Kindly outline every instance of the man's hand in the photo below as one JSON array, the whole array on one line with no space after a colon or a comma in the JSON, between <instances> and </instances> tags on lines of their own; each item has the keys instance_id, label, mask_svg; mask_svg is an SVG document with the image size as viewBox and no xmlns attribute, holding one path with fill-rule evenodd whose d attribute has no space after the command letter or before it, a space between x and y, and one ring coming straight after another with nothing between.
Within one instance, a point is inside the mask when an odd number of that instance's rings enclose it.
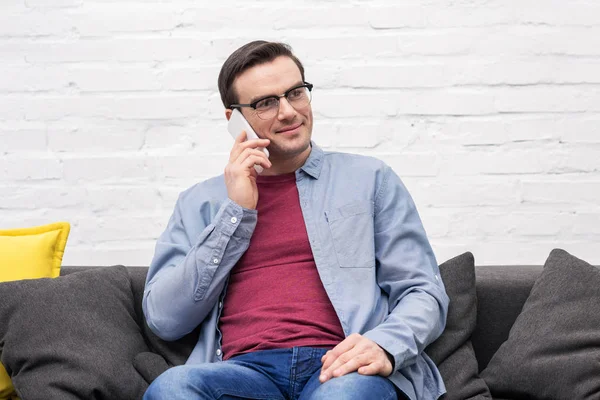
<instances>
[{"instance_id":1,"label":"man's hand","mask_svg":"<svg viewBox=\"0 0 600 400\"><path fill-rule=\"evenodd\" d=\"M267 139L262 139L246 141L246 132L242 132L236 139L230 154L229 162L225 168L225 181L229 198L241 206L248 209L256 209L258 198L258 191L256 183L257 172L254 168L255 163L261 166L265 169L271 167L271 163L265 154L257 148L269 146L270 141Z\"/></svg>"},{"instance_id":2,"label":"man's hand","mask_svg":"<svg viewBox=\"0 0 600 400\"><path fill-rule=\"evenodd\" d=\"M322 384L333 377L338 377L356 371L360 374L365 375L380 375L387 378L393 371L393 367L387 353L377 344L371 340L356 333L349 336L341 342L334 348L326 353L321 360L323 365L319 379Z\"/></svg>"}]
</instances>

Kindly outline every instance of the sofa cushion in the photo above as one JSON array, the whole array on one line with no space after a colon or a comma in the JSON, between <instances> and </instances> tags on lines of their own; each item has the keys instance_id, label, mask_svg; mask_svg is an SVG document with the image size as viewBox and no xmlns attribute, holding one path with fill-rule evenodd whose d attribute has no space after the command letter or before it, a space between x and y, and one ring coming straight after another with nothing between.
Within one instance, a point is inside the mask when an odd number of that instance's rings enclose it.
<instances>
[{"instance_id":1,"label":"sofa cushion","mask_svg":"<svg viewBox=\"0 0 600 400\"><path fill-rule=\"evenodd\" d=\"M0 283L0 335L0 358L12 378L13 383L20 397L28 400L43 399L140 399L148 385L132 365L135 355L148 350L136 321L130 278L125 267L119 266L94 269L52 279L37 279Z\"/></svg>"},{"instance_id":2,"label":"sofa cushion","mask_svg":"<svg viewBox=\"0 0 600 400\"><path fill-rule=\"evenodd\" d=\"M55 277L59 275L63 256L70 230L70 224L66 222L59 222L46 225L34 227L4 230L0 230L0 282L47 277ZM11 381L3 365L0 363L0 399L6 399L14 395L14 389Z\"/></svg>"},{"instance_id":3,"label":"sofa cushion","mask_svg":"<svg viewBox=\"0 0 600 400\"><path fill-rule=\"evenodd\" d=\"M478 375L478 363L470 339L476 324L477 306L474 259L472 253L464 253L440 265L440 273L450 299L446 327L442 335L424 350L437 365L444 380L447 392L443 400L466 399L479 399L492 398L484 381Z\"/></svg>"},{"instance_id":4,"label":"sofa cushion","mask_svg":"<svg viewBox=\"0 0 600 400\"><path fill-rule=\"evenodd\" d=\"M555 249L550 254L543 269L510 332L507 341L501 345L482 374L494 396L521 398L585 399L597 398L600 388L600 307L600 270L562 250Z\"/></svg>"}]
</instances>

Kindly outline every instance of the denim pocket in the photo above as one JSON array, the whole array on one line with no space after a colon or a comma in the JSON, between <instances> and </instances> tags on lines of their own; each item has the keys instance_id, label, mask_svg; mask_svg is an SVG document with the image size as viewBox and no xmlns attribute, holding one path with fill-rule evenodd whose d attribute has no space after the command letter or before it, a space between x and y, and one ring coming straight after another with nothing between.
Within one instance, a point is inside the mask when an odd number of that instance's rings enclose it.
<instances>
[{"instance_id":1,"label":"denim pocket","mask_svg":"<svg viewBox=\"0 0 600 400\"><path fill-rule=\"evenodd\" d=\"M373 268L375 264L374 233L374 204L370 201L357 201L326 212L325 213L332 237L334 247L340 267L345 268Z\"/></svg>"}]
</instances>

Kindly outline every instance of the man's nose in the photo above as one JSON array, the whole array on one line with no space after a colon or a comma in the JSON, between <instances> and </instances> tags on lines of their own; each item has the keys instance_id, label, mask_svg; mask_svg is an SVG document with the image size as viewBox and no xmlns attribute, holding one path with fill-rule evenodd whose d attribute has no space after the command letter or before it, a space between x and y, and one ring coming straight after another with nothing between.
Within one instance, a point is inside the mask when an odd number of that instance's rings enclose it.
<instances>
[{"instance_id":1,"label":"man's nose","mask_svg":"<svg viewBox=\"0 0 600 400\"><path fill-rule=\"evenodd\" d=\"M282 97L279 102L278 117L279 120L284 120L289 119L295 116L296 112L295 108L288 102L287 98L283 97Z\"/></svg>"}]
</instances>

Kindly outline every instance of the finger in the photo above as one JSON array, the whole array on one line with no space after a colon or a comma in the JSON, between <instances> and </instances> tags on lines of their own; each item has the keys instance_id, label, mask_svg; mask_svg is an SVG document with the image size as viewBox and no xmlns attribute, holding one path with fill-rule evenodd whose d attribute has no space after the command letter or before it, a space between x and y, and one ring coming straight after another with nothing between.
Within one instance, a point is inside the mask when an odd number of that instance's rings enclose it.
<instances>
[{"instance_id":1,"label":"finger","mask_svg":"<svg viewBox=\"0 0 600 400\"><path fill-rule=\"evenodd\" d=\"M358 354L345 363L340 366L339 368L335 368L332 373L332 377L339 377L355 371L364 366L369 364L368 360L364 354Z\"/></svg>"},{"instance_id":2,"label":"finger","mask_svg":"<svg viewBox=\"0 0 600 400\"><path fill-rule=\"evenodd\" d=\"M256 149L245 149L238 157L233 163L234 164L243 164L247 158L252 156L262 158L266 163L271 164L270 160L267 157L264 152L261 151Z\"/></svg>"},{"instance_id":3,"label":"finger","mask_svg":"<svg viewBox=\"0 0 600 400\"><path fill-rule=\"evenodd\" d=\"M349 367L352 371L356 369L362 365L355 366L357 367L353 369L352 368L355 364L354 359L360 355L360 352L354 348L349 351L342 354L333 361L327 368L323 368L319 378L321 382L323 382L333 377L334 377L334 371L336 371L346 364L350 363Z\"/></svg>"},{"instance_id":4,"label":"finger","mask_svg":"<svg viewBox=\"0 0 600 400\"><path fill-rule=\"evenodd\" d=\"M247 135L245 131L242 131L242 133L236 137L234 144L230 152L230 162L238 158L243 151L248 148L258 148L267 147L270 143L270 139L258 139L246 140Z\"/></svg>"},{"instance_id":5,"label":"finger","mask_svg":"<svg viewBox=\"0 0 600 400\"><path fill-rule=\"evenodd\" d=\"M359 368L358 368L357 372L362 375L377 375L383 373L384 367L383 369L383 364L379 362L373 362L373 363L366 365L364 365Z\"/></svg>"},{"instance_id":6,"label":"finger","mask_svg":"<svg viewBox=\"0 0 600 400\"><path fill-rule=\"evenodd\" d=\"M352 349L360 340L361 336L356 334L352 334L346 338L331 350L326 353L326 359L322 366L322 370L329 368L332 363L342 354Z\"/></svg>"},{"instance_id":7,"label":"finger","mask_svg":"<svg viewBox=\"0 0 600 400\"><path fill-rule=\"evenodd\" d=\"M254 165L259 165L265 169L270 168L271 164L268 160L263 157L258 156L254 155L251 155L248 157L242 162L241 167L246 170L250 171L251 174L254 169Z\"/></svg>"},{"instance_id":8,"label":"finger","mask_svg":"<svg viewBox=\"0 0 600 400\"><path fill-rule=\"evenodd\" d=\"M242 131L235 139L235 144L240 144L247 140L247 135L246 131Z\"/></svg>"}]
</instances>

